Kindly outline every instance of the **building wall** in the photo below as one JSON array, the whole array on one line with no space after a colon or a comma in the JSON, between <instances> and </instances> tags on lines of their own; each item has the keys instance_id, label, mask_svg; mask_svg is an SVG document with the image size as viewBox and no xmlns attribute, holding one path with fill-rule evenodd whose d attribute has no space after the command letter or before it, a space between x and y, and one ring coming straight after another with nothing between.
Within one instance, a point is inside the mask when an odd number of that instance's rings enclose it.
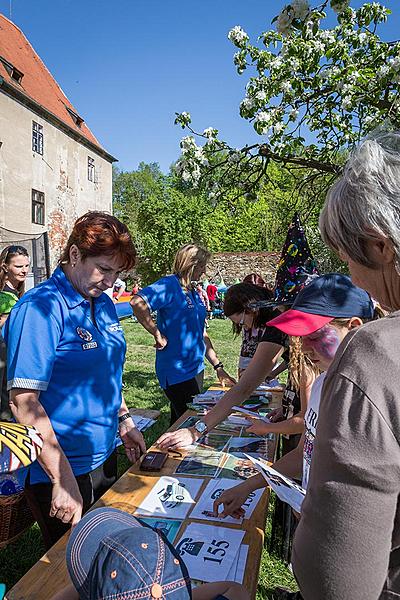
<instances>
[{"instance_id":1,"label":"building wall","mask_svg":"<svg viewBox=\"0 0 400 600\"><path fill-rule=\"evenodd\" d=\"M0 91L0 227L25 234L39 234L47 229L49 235L50 255L52 268L57 261L61 250L77 217L89 210L99 210L112 212L112 164L88 148L71 138L63 132L12 98ZM45 193L45 226L32 223L32 188ZM32 120L43 126L44 144L43 156L32 151ZM88 181L88 155L94 159L96 173L95 182Z\"/></svg>"}]
</instances>

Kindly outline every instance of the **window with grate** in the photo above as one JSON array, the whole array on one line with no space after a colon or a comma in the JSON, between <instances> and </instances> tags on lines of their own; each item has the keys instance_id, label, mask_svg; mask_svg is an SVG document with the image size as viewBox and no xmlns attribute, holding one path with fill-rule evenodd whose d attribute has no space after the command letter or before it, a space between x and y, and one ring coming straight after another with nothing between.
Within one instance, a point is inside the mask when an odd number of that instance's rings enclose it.
<instances>
[{"instance_id":1,"label":"window with grate","mask_svg":"<svg viewBox=\"0 0 400 600\"><path fill-rule=\"evenodd\" d=\"M43 225L45 224L45 200L44 193L36 190L32 189L32 223Z\"/></svg>"},{"instance_id":2,"label":"window with grate","mask_svg":"<svg viewBox=\"0 0 400 600\"><path fill-rule=\"evenodd\" d=\"M89 157L88 158L88 180L92 182L95 182L95 162L93 158Z\"/></svg>"},{"instance_id":3,"label":"window with grate","mask_svg":"<svg viewBox=\"0 0 400 600\"><path fill-rule=\"evenodd\" d=\"M43 155L43 126L33 121L32 124L32 150L37 153L41 155Z\"/></svg>"}]
</instances>

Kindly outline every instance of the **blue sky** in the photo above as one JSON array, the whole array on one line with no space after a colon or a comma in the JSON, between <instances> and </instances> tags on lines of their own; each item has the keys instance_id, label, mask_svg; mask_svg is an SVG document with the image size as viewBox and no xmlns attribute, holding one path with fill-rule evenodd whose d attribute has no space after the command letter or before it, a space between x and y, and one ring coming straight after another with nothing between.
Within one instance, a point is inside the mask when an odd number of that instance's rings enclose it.
<instances>
[{"instance_id":1,"label":"blue sky","mask_svg":"<svg viewBox=\"0 0 400 600\"><path fill-rule=\"evenodd\" d=\"M254 41L260 32L269 28L271 20L288 1L272 0L12 0L12 20L21 28L62 88L104 147L119 160L118 166L125 170L135 169L140 161L157 162L165 172L179 154L179 140L183 135L182 130L173 124L174 112L186 110L191 113L195 128L201 130L209 126L218 127L223 138L236 147L256 138L251 125L239 117L238 108L249 75L238 76L231 60L236 49L227 38L227 32L239 23ZM385 39L396 40L400 29L400 0L387 0L385 4L394 12L380 34ZM10 0L0 0L0 12L9 17ZM350 3L354 7L363 3L355 0Z\"/></svg>"}]
</instances>

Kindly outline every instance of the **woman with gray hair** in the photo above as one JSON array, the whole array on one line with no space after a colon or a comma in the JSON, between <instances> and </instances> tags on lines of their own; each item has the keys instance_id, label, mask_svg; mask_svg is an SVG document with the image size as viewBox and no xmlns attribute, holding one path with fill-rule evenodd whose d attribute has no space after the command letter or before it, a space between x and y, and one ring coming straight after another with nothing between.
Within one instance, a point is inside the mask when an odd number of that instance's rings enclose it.
<instances>
[{"instance_id":1,"label":"woman with gray hair","mask_svg":"<svg viewBox=\"0 0 400 600\"><path fill-rule=\"evenodd\" d=\"M400 312L393 312L388 317L369 323L349 334L341 345L327 374L323 390L307 496L303 504L301 519L296 533L292 558L295 574L304 600L388 600L400 597L400 404L399 400L400 358L398 350L400 335ZM320 217L320 226L323 238L347 263L354 283L364 288L389 311L397 311L400 304L400 134L380 134L378 138L365 140L349 159L341 178L330 191Z\"/></svg>"}]
</instances>

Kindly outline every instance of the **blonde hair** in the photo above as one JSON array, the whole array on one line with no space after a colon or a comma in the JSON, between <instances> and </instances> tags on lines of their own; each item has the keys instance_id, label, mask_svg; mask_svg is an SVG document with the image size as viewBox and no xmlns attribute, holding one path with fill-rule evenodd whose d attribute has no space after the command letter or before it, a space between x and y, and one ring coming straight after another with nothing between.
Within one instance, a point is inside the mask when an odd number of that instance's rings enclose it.
<instances>
[{"instance_id":1,"label":"blonde hair","mask_svg":"<svg viewBox=\"0 0 400 600\"><path fill-rule=\"evenodd\" d=\"M173 273L178 276L183 287L190 288L193 280L193 274L196 267L203 265L205 267L211 255L207 250L195 244L186 244L178 250L175 256L173 267Z\"/></svg>"},{"instance_id":2,"label":"blonde hair","mask_svg":"<svg viewBox=\"0 0 400 600\"><path fill-rule=\"evenodd\" d=\"M313 381L321 372L306 354L302 350L302 343L300 337L290 336L289 341L289 361L288 370L291 383L296 391L299 392L301 380L305 378L309 381Z\"/></svg>"}]
</instances>

